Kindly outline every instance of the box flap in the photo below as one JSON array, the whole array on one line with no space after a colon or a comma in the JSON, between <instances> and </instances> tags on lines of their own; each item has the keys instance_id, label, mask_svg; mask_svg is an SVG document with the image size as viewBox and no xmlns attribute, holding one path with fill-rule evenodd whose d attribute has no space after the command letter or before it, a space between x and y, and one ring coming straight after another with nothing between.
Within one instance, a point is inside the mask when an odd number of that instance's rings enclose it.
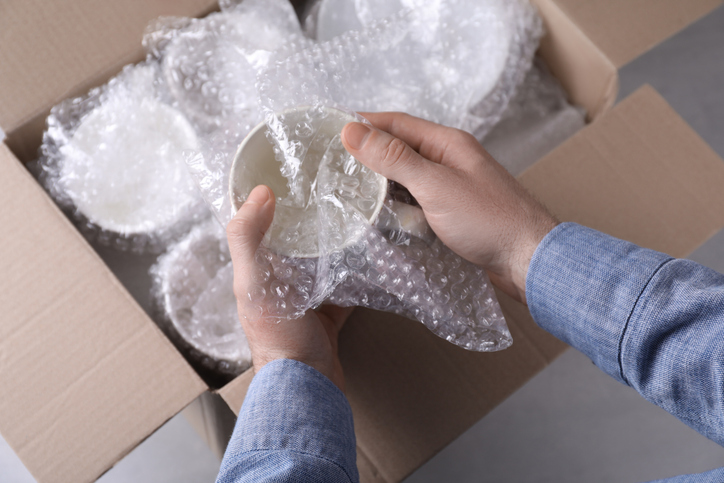
<instances>
[{"instance_id":1,"label":"box flap","mask_svg":"<svg viewBox=\"0 0 724 483\"><path fill-rule=\"evenodd\" d=\"M347 393L354 415L362 481L398 482L433 456L501 402L552 361L566 346L534 325L525 308L498 292L499 299L515 342L511 348L497 353L480 353L468 352L435 336L419 323L390 314L359 309L353 314L341 335L340 351L346 378Z\"/></svg>"},{"instance_id":2,"label":"box flap","mask_svg":"<svg viewBox=\"0 0 724 483\"><path fill-rule=\"evenodd\" d=\"M723 0L696 0L684 2L672 0L532 0L539 10L546 28L546 34L542 40L539 51L552 71L565 88L571 101L587 109L589 121L595 119L611 107L615 101L618 89L618 68L721 4Z\"/></svg>"},{"instance_id":3,"label":"box flap","mask_svg":"<svg viewBox=\"0 0 724 483\"><path fill-rule=\"evenodd\" d=\"M515 341L510 350L489 354L467 352L436 337L420 324L394 315L359 308L354 312L341 334L340 352L346 376L347 394L354 413L358 447L358 465L364 482L397 482L407 476L506 398L565 349L565 345L535 326L526 308L501 293L497 293ZM564 220L576 221L675 256L686 256L724 225L724 163L649 86L640 90L521 175L521 181ZM249 372L223 389L221 394L237 413L251 377Z\"/></svg>"},{"instance_id":4,"label":"box flap","mask_svg":"<svg viewBox=\"0 0 724 483\"><path fill-rule=\"evenodd\" d=\"M722 4L722 0L553 0L567 16L571 18L594 44L619 68Z\"/></svg>"},{"instance_id":5,"label":"box flap","mask_svg":"<svg viewBox=\"0 0 724 483\"><path fill-rule=\"evenodd\" d=\"M579 222L626 240L679 257L685 257L724 226L724 162L681 118L652 87L645 85L593 124L588 126L520 176L520 181L563 220Z\"/></svg>"},{"instance_id":6,"label":"box flap","mask_svg":"<svg viewBox=\"0 0 724 483\"><path fill-rule=\"evenodd\" d=\"M207 389L193 370L130 296L90 247L5 145L0 145L0 223L4 235L0 257L0 385L0 432L39 482L64 481L82 482L93 481L158 427Z\"/></svg>"},{"instance_id":7,"label":"box flap","mask_svg":"<svg viewBox=\"0 0 724 483\"><path fill-rule=\"evenodd\" d=\"M123 0L104 2L93 0L75 0L71 2L50 2L46 0L4 0L0 9L0 124L8 136L8 144L22 161L33 159L40 141L45 119L51 107L66 98L84 93L91 87L102 83L121 69L123 65L141 60L144 55L141 42L143 32L149 22L162 15L190 16L203 15L217 6L216 0Z\"/></svg>"}]
</instances>

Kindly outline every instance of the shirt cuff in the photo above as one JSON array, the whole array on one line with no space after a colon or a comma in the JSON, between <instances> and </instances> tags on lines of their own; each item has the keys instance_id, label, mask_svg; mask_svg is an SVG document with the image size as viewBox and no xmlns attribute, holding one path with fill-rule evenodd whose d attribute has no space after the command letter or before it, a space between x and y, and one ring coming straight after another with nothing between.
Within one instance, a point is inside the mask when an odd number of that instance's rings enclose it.
<instances>
[{"instance_id":1,"label":"shirt cuff","mask_svg":"<svg viewBox=\"0 0 724 483\"><path fill-rule=\"evenodd\" d=\"M630 318L639 297L658 270L672 258L664 254L643 248L574 223L563 223L552 230L542 241L532 257L526 280L526 296L530 312L538 325L552 334L585 354L602 370L623 383L627 383L621 368L621 345Z\"/></svg>"},{"instance_id":2,"label":"shirt cuff","mask_svg":"<svg viewBox=\"0 0 724 483\"><path fill-rule=\"evenodd\" d=\"M323 459L340 467L352 481L357 481L356 454L356 442L351 408L344 394L329 379L313 368L299 361L283 359L273 361L265 365L253 378L240 412L233 436L227 449L227 455L264 451L278 451L298 453Z\"/></svg>"}]
</instances>

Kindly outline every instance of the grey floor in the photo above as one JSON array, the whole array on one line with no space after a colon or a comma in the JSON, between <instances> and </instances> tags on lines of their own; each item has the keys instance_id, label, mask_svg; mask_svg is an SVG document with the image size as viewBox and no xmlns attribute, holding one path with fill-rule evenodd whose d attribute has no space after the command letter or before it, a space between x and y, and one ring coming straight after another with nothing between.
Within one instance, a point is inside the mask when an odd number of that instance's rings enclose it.
<instances>
[{"instance_id":1,"label":"grey floor","mask_svg":"<svg viewBox=\"0 0 724 483\"><path fill-rule=\"evenodd\" d=\"M459 482L636 482L701 471L724 465L724 449L697 434L663 411L643 401L635 392L604 375L579 353L571 349L410 477L405 483L454 481ZM723 7L622 69L621 74L621 97L625 97L644 83L652 84L700 135L724 158L724 11ZM99 480L104 483L158 483L213 482L220 463L182 416L176 416ZM33 478L0 437L0 483L33 483ZM724 235L723 231L691 256L695 260L724 273Z\"/></svg>"}]
</instances>

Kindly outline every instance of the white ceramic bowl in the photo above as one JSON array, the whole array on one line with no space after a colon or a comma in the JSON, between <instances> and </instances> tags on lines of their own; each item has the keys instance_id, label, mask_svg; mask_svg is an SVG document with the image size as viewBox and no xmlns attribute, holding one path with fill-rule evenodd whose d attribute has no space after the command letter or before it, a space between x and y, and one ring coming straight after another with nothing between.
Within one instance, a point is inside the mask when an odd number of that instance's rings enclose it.
<instances>
[{"instance_id":1,"label":"white ceramic bowl","mask_svg":"<svg viewBox=\"0 0 724 483\"><path fill-rule=\"evenodd\" d=\"M270 142L266 123L261 123L250 132L238 148L230 173L229 190L233 212L238 210L254 187L262 184L271 188L277 199L274 223L268 232L266 241L270 249L281 255L297 258L316 258L320 255L319 241L320 237L319 220L338 230L325 233L323 249L331 251L342 249L355 243L361 237L359 214L368 225L374 223L382 208L387 191L387 179L373 172L348 155L342 146L339 136L344 125L358 119L340 110L331 108L315 109L300 106L275 115L276 126L288 130L285 149L287 153L286 164L282 164L275 154L275 148ZM326 189L341 202L342 208L329 212L327 217L319 217L317 195ZM320 162L331 157L343 164L328 164L337 168L319 170ZM290 190L290 181L281 173L285 170L297 170L297 176L293 176L294 189ZM319 182L325 175L334 178L332 184Z\"/></svg>"},{"instance_id":2,"label":"white ceramic bowl","mask_svg":"<svg viewBox=\"0 0 724 483\"><path fill-rule=\"evenodd\" d=\"M183 159L183 152L188 149L197 150L199 143L194 130L182 114L173 108L149 97L140 99L133 96L124 97L112 96L84 117L67 144L61 148L63 158L59 173L61 186L79 212L93 224L106 231L127 236L159 236L185 220L202 201Z\"/></svg>"}]
</instances>

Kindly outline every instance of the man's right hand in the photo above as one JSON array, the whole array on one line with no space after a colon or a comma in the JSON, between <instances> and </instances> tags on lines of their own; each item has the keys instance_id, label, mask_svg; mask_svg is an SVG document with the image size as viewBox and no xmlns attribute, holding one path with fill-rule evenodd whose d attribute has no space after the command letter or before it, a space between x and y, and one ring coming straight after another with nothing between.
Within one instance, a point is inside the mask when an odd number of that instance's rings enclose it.
<instances>
[{"instance_id":1,"label":"man's right hand","mask_svg":"<svg viewBox=\"0 0 724 483\"><path fill-rule=\"evenodd\" d=\"M525 284L529 263L539 243L559 222L539 203L498 163L488 154L472 135L460 130L446 127L402 113L362 113L375 127L360 123L348 123L341 134L344 146L355 158L373 170L405 186L420 204L430 225L441 240L451 249L463 257L487 270L493 282L509 295L525 304Z\"/></svg>"}]
</instances>

